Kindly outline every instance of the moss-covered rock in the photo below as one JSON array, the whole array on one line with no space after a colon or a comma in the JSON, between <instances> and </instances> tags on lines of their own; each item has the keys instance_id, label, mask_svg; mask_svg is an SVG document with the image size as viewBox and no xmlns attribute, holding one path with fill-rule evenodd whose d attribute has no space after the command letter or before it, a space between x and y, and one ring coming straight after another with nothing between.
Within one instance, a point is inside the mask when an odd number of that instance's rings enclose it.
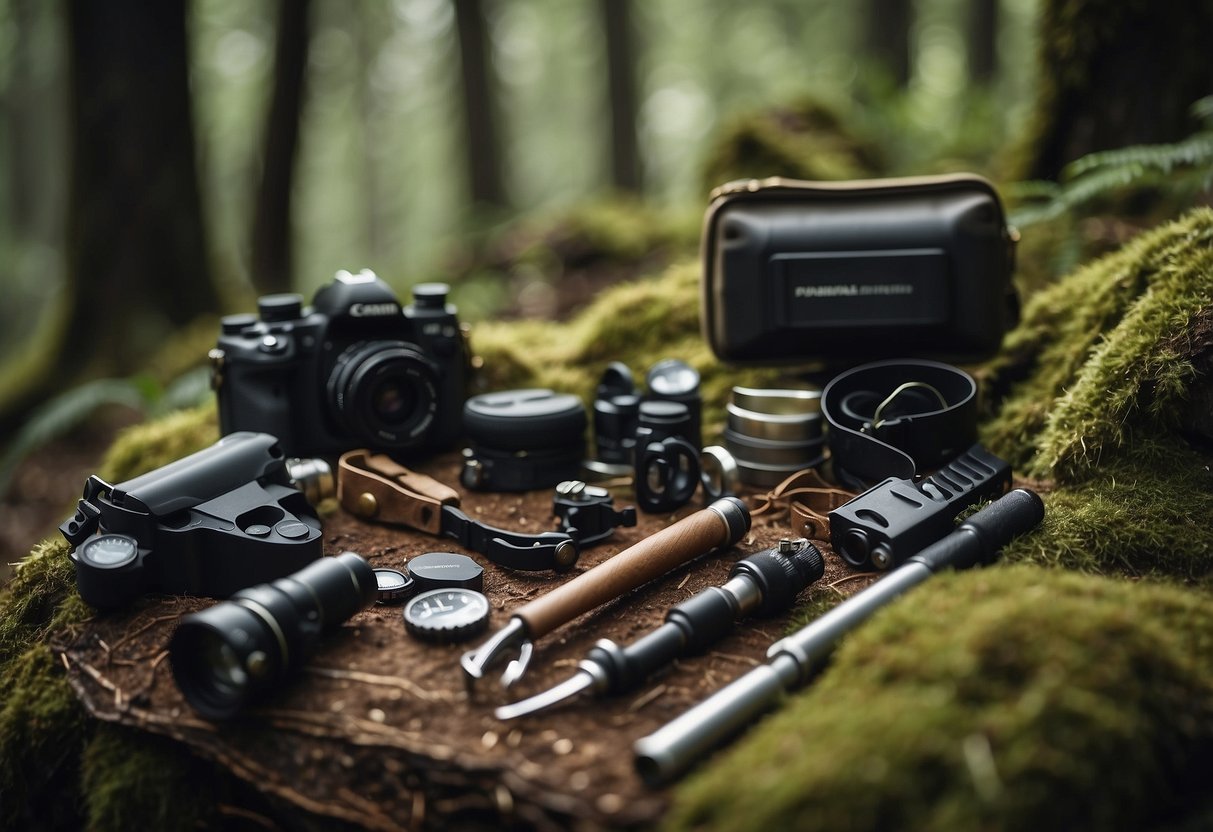
<instances>
[{"instance_id":1,"label":"moss-covered rock","mask_svg":"<svg viewBox=\"0 0 1213 832\"><path fill-rule=\"evenodd\" d=\"M672 829L1143 829L1208 818L1212 802L1204 779L1213 758L1213 609L1206 594L1171 586L1132 583L1016 565L937 577L881 612L846 640L823 678L756 729L734 751L681 788L666 827Z\"/></svg>"},{"instance_id":2,"label":"moss-covered rock","mask_svg":"<svg viewBox=\"0 0 1213 832\"><path fill-rule=\"evenodd\" d=\"M622 361L640 375L660 358L671 357L686 361L701 374L705 427L722 423L729 390L735 385L773 384L781 375L773 370L742 370L726 367L716 360L701 336L699 326L699 263L683 260L656 278L639 280L615 286L602 294L591 307L568 323L532 322L490 323L474 328L471 343L484 364L478 386L487 390L536 385L578 394L589 405L600 373L613 361Z\"/></svg>"},{"instance_id":3,"label":"moss-covered rock","mask_svg":"<svg viewBox=\"0 0 1213 832\"><path fill-rule=\"evenodd\" d=\"M859 136L833 108L813 99L804 99L790 105L742 115L727 122L709 148L702 168L701 189L704 196L720 184L740 178L762 178L774 176L813 180L835 180L868 178L881 174L886 168L881 152L875 144Z\"/></svg>"},{"instance_id":4,"label":"moss-covered rock","mask_svg":"<svg viewBox=\"0 0 1213 832\"><path fill-rule=\"evenodd\" d=\"M214 788L214 774L172 741L117 725L99 724L82 756L82 781L88 829L98 832L119 832L139 828L163 830L187 830L216 825L218 812L211 798ZM207 778L205 783L196 782L203 777Z\"/></svg>"},{"instance_id":5,"label":"moss-covered rock","mask_svg":"<svg viewBox=\"0 0 1213 832\"><path fill-rule=\"evenodd\" d=\"M1136 453L1144 440L1168 436L1177 430L1192 386L1209 383L1203 378L1213 341L1193 323L1213 305L1213 211L1204 208L1139 237L1118 252L1094 262L1031 298L1025 307L1022 324L1007 337L1001 357L990 365L987 377L999 400L996 416L985 425L981 434L990 447L1030 475L1076 481L1094 475L1117 454Z\"/></svg>"}]
</instances>

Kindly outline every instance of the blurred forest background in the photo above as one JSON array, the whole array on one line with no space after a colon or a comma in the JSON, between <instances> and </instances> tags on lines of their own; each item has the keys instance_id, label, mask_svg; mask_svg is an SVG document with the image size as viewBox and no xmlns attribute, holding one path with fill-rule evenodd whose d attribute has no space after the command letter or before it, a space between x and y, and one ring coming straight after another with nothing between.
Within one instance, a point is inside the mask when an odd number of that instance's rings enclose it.
<instances>
[{"instance_id":1,"label":"blurred forest background","mask_svg":"<svg viewBox=\"0 0 1213 832\"><path fill-rule=\"evenodd\" d=\"M740 175L845 178L968 170L990 175L1020 209L1020 221L1064 238L1050 252L1044 271L1064 270L1090 251L1092 238L1113 246L1138 226L1105 221L1075 237L1076 207L1111 187L1188 173L1184 200L1207 190L1213 150L1213 106L1191 106L1213 90L1207 35L1213 31L1213 2L1123 0L535 0L106 0L0 0L0 426L8 449L0 464L0 487L28 496L67 480L65 506L84 481L53 461L22 477L13 465L28 449L73 426L103 402L124 403L118 416L95 416L72 442L97 454L116 423L207 396L204 355L216 336L218 313L251 310L259 292L300 291L308 297L338 269L371 267L403 294L420 280L450 281L462 319L568 316L608 282L653 272L671 259L693 255L709 188ZM1138 159L1089 153L1160 143L1166 148ZM23 525L10 510L0 526Z\"/></svg>"}]
</instances>

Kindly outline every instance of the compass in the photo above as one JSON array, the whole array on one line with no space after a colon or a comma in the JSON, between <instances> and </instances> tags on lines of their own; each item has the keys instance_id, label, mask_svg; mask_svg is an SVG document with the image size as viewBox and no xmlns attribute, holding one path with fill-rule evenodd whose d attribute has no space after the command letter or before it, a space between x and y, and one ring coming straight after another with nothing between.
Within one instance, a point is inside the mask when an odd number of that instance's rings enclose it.
<instances>
[{"instance_id":1,"label":"compass","mask_svg":"<svg viewBox=\"0 0 1213 832\"><path fill-rule=\"evenodd\" d=\"M487 627L491 611L487 597L476 590L457 587L449 587L425 591L413 597L404 607L403 616L406 628L410 634L420 639L433 642L458 642L477 635Z\"/></svg>"}]
</instances>

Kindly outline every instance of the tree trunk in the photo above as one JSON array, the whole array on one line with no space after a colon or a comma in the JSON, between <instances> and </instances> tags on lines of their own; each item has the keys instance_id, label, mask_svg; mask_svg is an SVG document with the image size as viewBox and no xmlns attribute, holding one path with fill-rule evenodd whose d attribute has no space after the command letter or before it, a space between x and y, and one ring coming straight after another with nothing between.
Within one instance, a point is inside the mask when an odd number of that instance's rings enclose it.
<instances>
[{"instance_id":1,"label":"tree trunk","mask_svg":"<svg viewBox=\"0 0 1213 832\"><path fill-rule=\"evenodd\" d=\"M485 17L481 0L453 0L460 54L468 174L472 202L478 207L499 207L506 203L495 123L495 103L490 74L490 48Z\"/></svg>"},{"instance_id":2,"label":"tree trunk","mask_svg":"<svg viewBox=\"0 0 1213 832\"><path fill-rule=\"evenodd\" d=\"M4 138L6 154L7 198L4 227L11 239L0 239L0 243L12 251L13 244L26 238L34 229L38 171L36 147L30 121L36 121L32 44L36 16L30 0L12 0L9 11L13 28L22 35L13 39L10 48L10 72L3 101L7 125Z\"/></svg>"},{"instance_id":3,"label":"tree trunk","mask_svg":"<svg viewBox=\"0 0 1213 832\"><path fill-rule=\"evenodd\" d=\"M628 192L639 192L643 186L637 135L637 94L635 72L636 53L630 0L598 0L604 28L611 132L611 169L612 183L617 190Z\"/></svg>"},{"instance_id":4,"label":"tree trunk","mask_svg":"<svg viewBox=\"0 0 1213 832\"><path fill-rule=\"evenodd\" d=\"M999 0L970 0L967 11L967 31L966 46L969 75L972 82L979 85L987 85L994 79L998 66Z\"/></svg>"},{"instance_id":5,"label":"tree trunk","mask_svg":"<svg viewBox=\"0 0 1213 832\"><path fill-rule=\"evenodd\" d=\"M1213 63L1210 59L1209 33L1213 32L1213 1L1151 3L1144 0L1101 0L1094 2L1071 0L1045 0L1040 17L1039 87L1034 111L1013 172L1018 179L1056 179L1066 164L1092 152L1138 144L1177 141L1197 128L1189 113L1190 104L1213 91Z\"/></svg>"},{"instance_id":6,"label":"tree trunk","mask_svg":"<svg viewBox=\"0 0 1213 832\"><path fill-rule=\"evenodd\" d=\"M273 92L266 123L260 181L258 185L252 237L252 282L259 292L289 292L293 285L291 220L292 184L298 145L308 49L310 0L280 0L277 31Z\"/></svg>"},{"instance_id":7,"label":"tree trunk","mask_svg":"<svg viewBox=\"0 0 1213 832\"><path fill-rule=\"evenodd\" d=\"M862 7L864 45L867 59L877 70L880 83L887 83L898 89L903 89L908 85L911 75L911 60L910 33L912 17L911 0L866 0Z\"/></svg>"},{"instance_id":8,"label":"tree trunk","mask_svg":"<svg viewBox=\"0 0 1213 832\"><path fill-rule=\"evenodd\" d=\"M69 296L69 316L59 364L64 372L53 374L59 384L89 364L106 373L128 373L145 364L170 330L218 308L218 298L211 282L195 160L195 143L191 119L184 0L108 0L69 0L67 5L70 53L70 168L66 280Z\"/></svg>"}]
</instances>

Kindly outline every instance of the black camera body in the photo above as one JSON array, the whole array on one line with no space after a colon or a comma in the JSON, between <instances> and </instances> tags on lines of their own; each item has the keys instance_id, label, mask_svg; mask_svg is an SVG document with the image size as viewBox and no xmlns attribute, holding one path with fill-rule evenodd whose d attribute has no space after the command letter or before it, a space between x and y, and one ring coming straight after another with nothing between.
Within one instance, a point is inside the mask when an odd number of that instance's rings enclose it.
<instances>
[{"instance_id":1,"label":"black camera body","mask_svg":"<svg viewBox=\"0 0 1213 832\"><path fill-rule=\"evenodd\" d=\"M403 308L390 287L367 269L356 275L339 271L334 281L317 291L312 306L305 308L299 294L271 295L259 298L259 313L225 316L216 349L211 353L221 432L258 431L276 435L291 456L334 454L357 447L400 453L441 449L458 437L466 379L467 356L455 306L446 303L447 285L434 283L415 286L413 304Z\"/></svg>"},{"instance_id":2,"label":"black camera body","mask_svg":"<svg viewBox=\"0 0 1213 832\"><path fill-rule=\"evenodd\" d=\"M302 492L291 486L283 452L274 436L237 431L208 448L113 487L96 476L90 476L75 514L59 528L73 548L70 556L76 568L78 588L83 599L98 609L121 607L149 591L224 598L249 585L271 581L296 571L322 555L321 523Z\"/></svg>"}]
</instances>

